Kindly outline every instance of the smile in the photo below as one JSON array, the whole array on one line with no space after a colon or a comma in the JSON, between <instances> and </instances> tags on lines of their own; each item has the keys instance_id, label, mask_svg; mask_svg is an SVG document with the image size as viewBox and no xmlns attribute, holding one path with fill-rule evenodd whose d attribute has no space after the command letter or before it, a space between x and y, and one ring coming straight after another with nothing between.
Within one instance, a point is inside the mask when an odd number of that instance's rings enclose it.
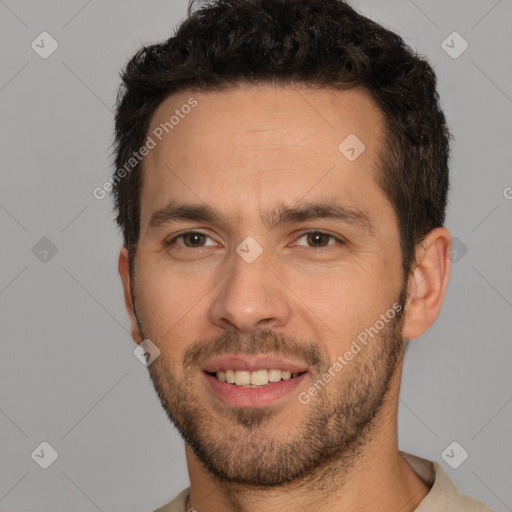
<instances>
[{"instance_id":1,"label":"smile","mask_svg":"<svg viewBox=\"0 0 512 512\"><path fill-rule=\"evenodd\" d=\"M244 371L229 369L225 371L219 371L212 373L219 381L238 386L248 388L255 388L265 386L271 383L290 380L305 372L300 372L292 373L288 370L274 369L261 369L253 371Z\"/></svg>"}]
</instances>

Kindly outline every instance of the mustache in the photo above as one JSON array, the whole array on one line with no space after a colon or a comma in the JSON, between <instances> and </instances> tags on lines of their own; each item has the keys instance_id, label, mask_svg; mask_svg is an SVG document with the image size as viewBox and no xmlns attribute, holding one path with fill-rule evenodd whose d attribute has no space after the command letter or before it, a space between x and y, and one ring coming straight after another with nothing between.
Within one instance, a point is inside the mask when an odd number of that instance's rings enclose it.
<instances>
[{"instance_id":1,"label":"mustache","mask_svg":"<svg viewBox=\"0 0 512 512\"><path fill-rule=\"evenodd\" d=\"M226 332L212 339L201 341L191 346L186 350L183 363L185 368L201 367L211 358L227 354L240 355L251 355L255 354L295 359L320 372L329 367L329 360L327 355L318 344L310 342L301 342L290 336L277 333L268 329L249 334L238 334Z\"/></svg>"}]
</instances>

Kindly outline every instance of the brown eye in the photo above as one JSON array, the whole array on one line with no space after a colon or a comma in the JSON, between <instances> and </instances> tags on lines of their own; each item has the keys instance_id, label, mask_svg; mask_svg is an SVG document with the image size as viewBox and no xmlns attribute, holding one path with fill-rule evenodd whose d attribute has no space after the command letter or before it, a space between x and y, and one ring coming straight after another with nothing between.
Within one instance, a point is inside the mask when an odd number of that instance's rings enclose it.
<instances>
[{"instance_id":1,"label":"brown eye","mask_svg":"<svg viewBox=\"0 0 512 512\"><path fill-rule=\"evenodd\" d=\"M204 244L206 239L206 235L199 233L189 233L182 235L182 236L184 243L184 245L188 247L202 247Z\"/></svg>"},{"instance_id":2,"label":"brown eye","mask_svg":"<svg viewBox=\"0 0 512 512\"><path fill-rule=\"evenodd\" d=\"M182 234L173 238L165 243L168 246L174 246L172 245L188 248L200 248L215 245L215 242L207 235L200 232L190 231Z\"/></svg>"},{"instance_id":3,"label":"brown eye","mask_svg":"<svg viewBox=\"0 0 512 512\"><path fill-rule=\"evenodd\" d=\"M321 248L326 247L331 245L342 244L344 243L344 240L337 237L328 233L320 231L310 231L302 234L296 241L296 245L307 247L316 248Z\"/></svg>"},{"instance_id":4,"label":"brown eye","mask_svg":"<svg viewBox=\"0 0 512 512\"><path fill-rule=\"evenodd\" d=\"M314 247L324 247L328 245L330 238L334 238L332 236L321 232L311 232L306 234L308 244Z\"/></svg>"}]
</instances>

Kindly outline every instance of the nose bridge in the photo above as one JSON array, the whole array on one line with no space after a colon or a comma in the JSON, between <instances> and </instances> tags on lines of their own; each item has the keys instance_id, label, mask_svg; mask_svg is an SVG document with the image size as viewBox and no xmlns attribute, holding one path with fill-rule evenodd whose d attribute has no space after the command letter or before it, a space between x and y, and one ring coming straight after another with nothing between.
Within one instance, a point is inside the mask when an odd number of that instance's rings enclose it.
<instances>
[{"instance_id":1,"label":"nose bridge","mask_svg":"<svg viewBox=\"0 0 512 512\"><path fill-rule=\"evenodd\" d=\"M261 253L254 259L246 257L243 250L249 248L248 254L252 249L249 242L249 246L241 244L234 255L231 267L227 274L219 285L218 291L211 308L212 319L215 324L227 329L250 332L260 328L274 328L286 324L290 315L290 308L287 295L282 284L270 268L270 262L267 254Z\"/></svg>"}]
</instances>

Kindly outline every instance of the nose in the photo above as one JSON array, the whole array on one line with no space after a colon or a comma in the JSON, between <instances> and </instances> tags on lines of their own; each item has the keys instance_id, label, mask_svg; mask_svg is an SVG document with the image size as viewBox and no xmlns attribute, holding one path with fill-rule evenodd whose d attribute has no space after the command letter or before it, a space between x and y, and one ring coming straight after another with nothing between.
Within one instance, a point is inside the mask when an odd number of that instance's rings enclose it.
<instances>
[{"instance_id":1,"label":"nose","mask_svg":"<svg viewBox=\"0 0 512 512\"><path fill-rule=\"evenodd\" d=\"M217 294L211 306L211 318L214 324L226 330L233 332L251 332L261 329L271 329L281 327L287 324L291 315L291 308L289 303L286 285L277 276L276 272L267 265L266 258L262 255L255 261L248 263L236 254L230 271L222 279L217 290Z\"/></svg>"}]
</instances>

